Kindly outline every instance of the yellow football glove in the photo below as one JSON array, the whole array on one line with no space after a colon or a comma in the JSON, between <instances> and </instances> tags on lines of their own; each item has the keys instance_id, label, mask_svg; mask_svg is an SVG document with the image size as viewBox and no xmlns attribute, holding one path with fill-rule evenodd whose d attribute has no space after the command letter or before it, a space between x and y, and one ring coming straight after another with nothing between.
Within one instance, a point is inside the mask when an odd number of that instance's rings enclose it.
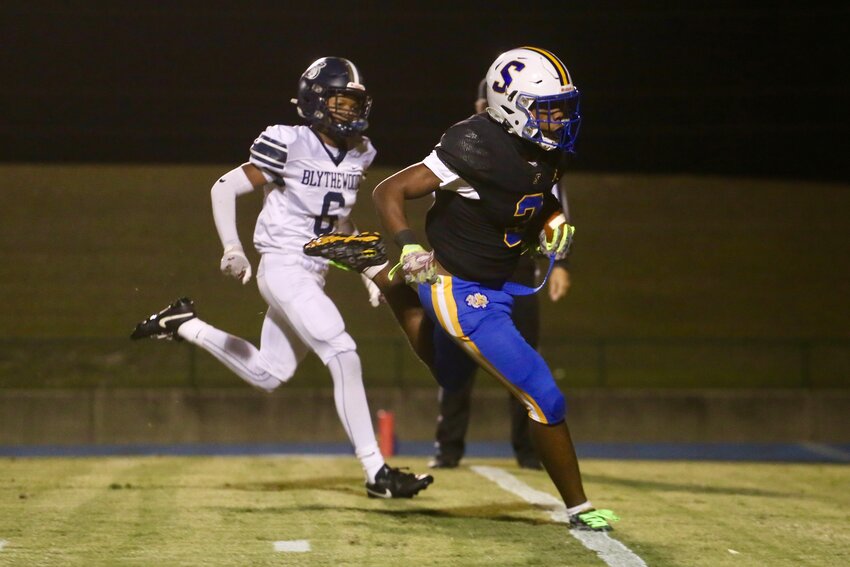
<instances>
[{"instance_id":1,"label":"yellow football glove","mask_svg":"<svg viewBox=\"0 0 850 567\"><path fill-rule=\"evenodd\" d=\"M546 256L554 256L556 260L563 259L568 255L575 231L575 227L567 223L564 213L556 213L549 218L545 224L539 235L539 251Z\"/></svg>"},{"instance_id":2,"label":"yellow football glove","mask_svg":"<svg viewBox=\"0 0 850 567\"><path fill-rule=\"evenodd\" d=\"M432 283L437 281L436 264L433 251L427 251L418 244L408 244L403 247L400 258L399 263L390 270L389 277L391 280L399 270L403 271L405 282L409 284Z\"/></svg>"}]
</instances>

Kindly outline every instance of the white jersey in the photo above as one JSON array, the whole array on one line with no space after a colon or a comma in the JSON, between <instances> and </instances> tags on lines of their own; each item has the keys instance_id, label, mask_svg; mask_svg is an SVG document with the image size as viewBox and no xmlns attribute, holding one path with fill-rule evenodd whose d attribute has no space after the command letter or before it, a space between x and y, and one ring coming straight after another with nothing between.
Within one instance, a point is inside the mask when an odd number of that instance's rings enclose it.
<instances>
[{"instance_id":1,"label":"white jersey","mask_svg":"<svg viewBox=\"0 0 850 567\"><path fill-rule=\"evenodd\" d=\"M296 253L303 256L303 245L314 237L334 231L340 222L347 220L355 203L358 189L367 169L374 159L376 152L368 138L363 137L357 145L348 151L324 146L317 133L306 126L273 125L267 128L254 142L250 151L250 162L272 177L272 182L265 187L264 204L255 226L254 243L259 253Z\"/></svg>"}]
</instances>

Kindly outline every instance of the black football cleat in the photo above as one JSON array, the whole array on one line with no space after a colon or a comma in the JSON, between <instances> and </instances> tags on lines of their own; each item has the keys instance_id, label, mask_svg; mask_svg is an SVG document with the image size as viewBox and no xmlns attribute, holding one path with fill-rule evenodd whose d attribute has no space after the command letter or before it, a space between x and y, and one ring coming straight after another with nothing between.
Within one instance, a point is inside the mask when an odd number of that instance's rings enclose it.
<instances>
[{"instance_id":1,"label":"black football cleat","mask_svg":"<svg viewBox=\"0 0 850 567\"><path fill-rule=\"evenodd\" d=\"M332 264L343 269L360 272L371 266L381 265L387 261L385 246L379 233L375 232L364 232L354 235L350 235L339 233L331 233L314 238L304 245L303 249L305 254L309 256L320 257L330 260Z\"/></svg>"},{"instance_id":2,"label":"black football cleat","mask_svg":"<svg viewBox=\"0 0 850 567\"><path fill-rule=\"evenodd\" d=\"M182 340L177 333L179 326L183 323L197 316L191 299L185 297L179 299L167 307L138 324L129 338L136 340L146 338Z\"/></svg>"},{"instance_id":3,"label":"black football cleat","mask_svg":"<svg viewBox=\"0 0 850 567\"><path fill-rule=\"evenodd\" d=\"M423 474L417 475L410 473L403 472L399 469L390 467L385 463L375 476L375 483L366 483L367 494L371 498L411 498L422 490L427 488L434 480L432 476Z\"/></svg>"}]
</instances>

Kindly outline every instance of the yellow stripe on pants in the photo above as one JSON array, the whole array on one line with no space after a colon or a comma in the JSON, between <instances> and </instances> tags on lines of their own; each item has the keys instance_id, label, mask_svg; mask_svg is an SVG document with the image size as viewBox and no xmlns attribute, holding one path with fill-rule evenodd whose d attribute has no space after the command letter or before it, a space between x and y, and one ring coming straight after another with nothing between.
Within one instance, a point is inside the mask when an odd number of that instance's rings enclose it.
<instances>
[{"instance_id":1,"label":"yellow stripe on pants","mask_svg":"<svg viewBox=\"0 0 850 567\"><path fill-rule=\"evenodd\" d=\"M459 321L457 305L452 292L452 278L448 276L440 276L435 284L431 284L431 294L432 304L438 320L441 326L479 365L505 385L512 395L521 401L529 411L529 416L536 421L544 424L548 423L545 415L533 398L515 385L496 369L483 355L478 347L471 338L464 334Z\"/></svg>"}]
</instances>

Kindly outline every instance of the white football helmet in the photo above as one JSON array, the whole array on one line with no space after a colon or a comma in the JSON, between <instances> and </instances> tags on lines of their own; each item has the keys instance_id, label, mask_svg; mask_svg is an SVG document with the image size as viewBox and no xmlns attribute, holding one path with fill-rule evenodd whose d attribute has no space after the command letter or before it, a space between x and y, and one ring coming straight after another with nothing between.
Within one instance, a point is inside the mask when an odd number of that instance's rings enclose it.
<instances>
[{"instance_id":1,"label":"white football helmet","mask_svg":"<svg viewBox=\"0 0 850 567\"><path fill-rule=\"evenodd\" d=\"M545 150L558 149L573 153L581 119L579 108L580 93L572 82L569 72L562 62L550 51L534 47L526 46L502 53L491 65L486 76L487 112L493 119L502 124L512 133L537 144Z\"/></svg>"}]
</instances>

